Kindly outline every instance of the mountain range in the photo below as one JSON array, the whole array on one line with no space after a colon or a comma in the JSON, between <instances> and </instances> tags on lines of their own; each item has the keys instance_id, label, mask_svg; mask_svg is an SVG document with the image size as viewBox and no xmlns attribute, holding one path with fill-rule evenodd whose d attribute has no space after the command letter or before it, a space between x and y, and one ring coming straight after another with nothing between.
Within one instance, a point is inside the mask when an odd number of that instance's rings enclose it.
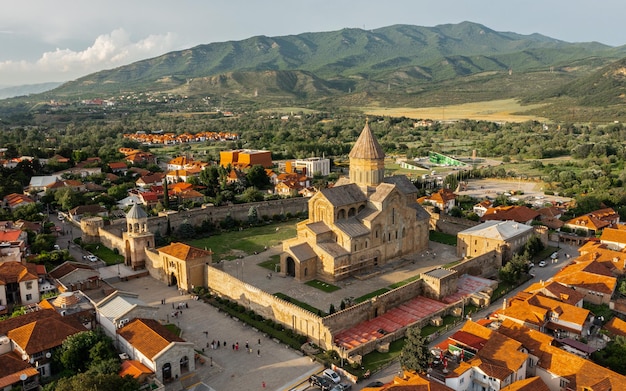
<instances>
[{"instance_id":1,"label":"mountain range","mask_svg":"<svg viewBox=\"0 0 626 391\"><path fill-rule=\"evenodd\" d=\"M612 90L623 88L624 73L620 73L626 54L626 46L614 47L594 42L569 43L538 34L522 35L510 32L498 32L476 23L464 22L431 27L396 25L373 30L351 29L276 37L258 36L239 41L212 43L166 54L113 69L101 71L64 84L43 94L46 98L99 97L138 92L158 91L195 96L219 95L238 100L255 100L275 103L296 102L323 102L328 99L355 105L376 102L387 105L403 105L419 99L421 105L487 100L497 98L515 98L531 101L568 97L583 105L603 105L621 102L620 93ZM594 86L595 95L588 95L589 85Z\"/></svg>"}]
</instances>

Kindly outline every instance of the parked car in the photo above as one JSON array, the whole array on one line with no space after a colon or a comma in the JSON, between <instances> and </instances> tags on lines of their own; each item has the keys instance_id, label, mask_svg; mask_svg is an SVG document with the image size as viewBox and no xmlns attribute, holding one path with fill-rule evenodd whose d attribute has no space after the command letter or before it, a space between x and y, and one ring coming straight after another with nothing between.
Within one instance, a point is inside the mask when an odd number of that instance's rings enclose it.
<instances>
[{"instance_id":1,"label":"parked car","mask_svg":"<svg viewBox=\"0 0 626 391\"><path fill-rule=\"evenodd\" d=\"M328 378L336 384L341 382L341 377L333 370L329 368L327 369L325 369L322 373L322 375Z\"/></svg>"},{"instance_id":2,"label":"parked car","mask_svg":"<svg viewBox=\"0 0 626 391\"><path fill-rule=\"evenodd\" d=\"M352 389L352 384L348 383L339 383L341 384L337 384L330 390L333 391L348 391Z\"/></svg>"},{"instance_id":3,"label":"parked car","mask_svg":"<svg viewBox=\"0 0 626 391\"><path fill-rule=\"evenodd\" d=\"M366 387L381 387L385 384L379 381L374 381L366 385Z\"/></svg>"},{"instance_id":4,"label":"parked car","mask_svg":"<svg viewBox=\"0 0 626 391\"><path fill-rule=\"evenodd\" d=\"M55 249L53 250L60 250L60 246L58 244L54 244L53 248Z\"/></svg>"},{"instance_id":5,"label":"parked car","mask_svg":"<svg viewBox=\"0 0 626 391\"><path fill-rule=\"evenodd\" d=\"M315 386L320 388L323 391L330 391L332 387L332 384L328 378L321 376L315 375L311 375L310 379L309 377L309 382L311 386Z\"/></svg>"},{"instance_id":6,"label":"parked car","mask_svg":"<svg viewBox=\"0 0 626 391\"><path fill-rule=\"evenodd\" d=\"M545 267L547 265L546 261L543 261L543 260L539 262L539 267Z\"/></svg>"},{"instance_id":7,"label":"parked car","mask_svg":"<svg viewBox=\"0 0 626 391\"><path fill-rule=\"evenodd\" d=\"M89 254L91 255L87 255L86 258L88 260L91 262L97 262L98 260L98 259L95 255Z\"/></svg>"}]
</instances>

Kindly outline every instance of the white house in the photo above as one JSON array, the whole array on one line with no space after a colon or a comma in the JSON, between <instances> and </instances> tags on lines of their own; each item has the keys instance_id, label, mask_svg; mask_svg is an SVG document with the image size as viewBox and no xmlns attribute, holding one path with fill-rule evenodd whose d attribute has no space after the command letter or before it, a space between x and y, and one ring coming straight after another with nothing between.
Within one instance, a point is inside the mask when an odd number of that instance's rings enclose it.
<instances>
[{"instance_id":1,"label":"white house","mask_svg":"<svg viewBox=\"0 0 626 391\"><path fill-rule=\"evenodd\" d=\"M117 330L129 323L136 318L147 318L156 319L158 308L147 305L138 298L138 294L120 291L116 291L111 294L96 304L96 318L98 322L109 336L115 339Z\"/></svg>"},{"instance_id":2,"label":"white house","mask_svg":"<svg viewBox=\"0 0 626 391\"><path fill-rule=\"evenodd\" d=\"M186 341L171 332L157 321L152 319L136 318L123 327L117 330L119 349L127 354L130 359L139 361L153 372L160 382L166 383L179 378L186 373L195 371L195 358L194 344Z\"/></svg>"}]
</instances>

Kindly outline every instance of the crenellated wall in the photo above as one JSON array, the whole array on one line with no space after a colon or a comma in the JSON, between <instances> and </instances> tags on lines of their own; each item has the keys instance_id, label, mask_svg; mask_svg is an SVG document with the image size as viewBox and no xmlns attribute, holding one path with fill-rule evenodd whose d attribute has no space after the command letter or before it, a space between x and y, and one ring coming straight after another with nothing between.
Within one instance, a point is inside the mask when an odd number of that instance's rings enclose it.
<instances>
[{"instance_id":1,"label":"crenellated wall","mask_svg":"<svg viewBox=\"0 0 626 391\"><path fill-rule=\"evenodd\" d=\"M332 348L332 336L330 330L323 324L323 318L294 304L277 297L242 281L212 266L207 266L207 283L211 291L230 299L266 318L271 319L301 334L308 336L311 341L326 349Z\"/></svg>"}]
</instances>

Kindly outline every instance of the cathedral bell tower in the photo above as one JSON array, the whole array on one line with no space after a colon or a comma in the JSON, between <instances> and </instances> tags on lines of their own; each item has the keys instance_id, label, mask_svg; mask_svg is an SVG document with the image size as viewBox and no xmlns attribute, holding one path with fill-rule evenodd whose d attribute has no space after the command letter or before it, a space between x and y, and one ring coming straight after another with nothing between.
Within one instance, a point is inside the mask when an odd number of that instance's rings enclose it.
<instances>
[{"instance_id":1,"label":"cathedral bell tower","mask_svg":"<svg viewBox=\"0 0 626 391\"><path fill-rule=\"evenodd\" d=\"M155 246L154 234L149 231L148 224L148 216L141 206L134 204L126 215L127 224L126 231L122 234L125 247L125 264L132 267L135 270L144 268L146 260L145 249Z\"/></svg>"},{"instance_id":2,"label":"cathedral bell tower","mask_svg":"<svg viewBox=\"0 0 626 391\"><path fill-rule=\"evenodd\" d=\"M349 177L351 183L355 183L362 188L375 187L383 181L384 175L384 161L385 155L382 148L371 131L368 119L358 139L352 149L349 155L350 160Z\"/></svg>"}]
</instances>

